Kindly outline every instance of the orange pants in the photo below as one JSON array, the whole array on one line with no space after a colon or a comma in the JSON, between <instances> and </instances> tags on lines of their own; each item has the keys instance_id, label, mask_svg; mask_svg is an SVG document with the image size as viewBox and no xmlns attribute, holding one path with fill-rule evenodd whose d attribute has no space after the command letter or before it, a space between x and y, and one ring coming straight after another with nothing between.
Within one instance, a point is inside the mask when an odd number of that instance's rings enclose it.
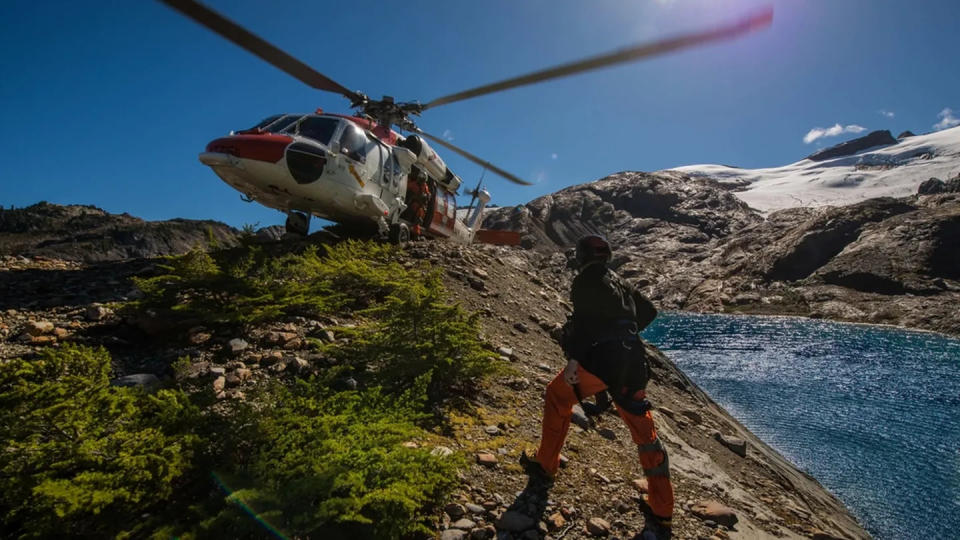
<instances>
[{"instance_id":1,"label":"orange pants","mask_svg":"<svg viewBox=\"0 0 960 540\"><path fill-rule=\"evenodd\" d=\"M673 489L669 476L669 466L665 449L658 438L650 410L641 416L632 414L617 406L618 413L629 428L633 441L638 445L639 459L648 482L648 504L656 516L666 519L672 517L674 501ZM536 459L548 474L555 475L559 468L559 456L570 426L573 405L577 403L577 397L573 387L564 382L562 370L547 387L542 428L542 437ZM607 388L604 382L580 366L578 372L579 380L578 387L582 398L587 398ZM646 397L643 390L636 392L634 399L641 400Z\"/></svg>"}]
</instances>

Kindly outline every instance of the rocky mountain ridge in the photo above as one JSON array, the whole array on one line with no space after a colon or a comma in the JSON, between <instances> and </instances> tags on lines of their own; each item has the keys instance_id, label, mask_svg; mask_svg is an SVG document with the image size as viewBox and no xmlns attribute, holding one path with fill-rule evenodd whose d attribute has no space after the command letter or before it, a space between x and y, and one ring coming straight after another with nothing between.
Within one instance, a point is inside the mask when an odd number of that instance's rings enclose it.
<instances>
[{"instance_id":1,"label":"rocky mountain ridge","mask_svg":"<svg viewBox=\"0 0 960 540\"><path fill-rule=\"evenodd\" d=\"M880 198L840 207L793 208L762 215L737 198L725 184L675 171L654 173L624 172L536 199L525 205L495 210L485 217L485 227L523 231L524 246L549 251L568 250L583 233L605 234L615 245L614 268L644 288L662 308L694 311L797 315L846 321L898 325L960 335L960 314L953 308L960 298L960 195L950 188L960 180L930 180L921 194L898 199Z\"/></svg>"},{"instance_id":2,"label":"rocky mountain ridge","mask_svg":"<svg viewBox=\"0 0 960 540\"><path fill-rule=\"evenodd\" d=\"M179 219L151 222L126 214L112 214L93 206L71 205L65 206L41 202L24 208L0 209L0 254L24 256L41 256L74 261L97 262L152 257L186 252L197 246L205 247L213 244L226 247L235 245L241 232L220 222Z\"/></svg>"}]
</instances>

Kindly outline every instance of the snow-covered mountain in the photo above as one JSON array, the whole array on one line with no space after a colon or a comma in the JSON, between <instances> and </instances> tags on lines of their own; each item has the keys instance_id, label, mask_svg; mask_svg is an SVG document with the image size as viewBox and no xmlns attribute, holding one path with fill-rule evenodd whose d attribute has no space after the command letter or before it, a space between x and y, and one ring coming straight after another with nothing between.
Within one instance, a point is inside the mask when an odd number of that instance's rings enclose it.
<instances>
[{"instance_id":1,"label":"snow-covered mountain","mask_svg":"<svg viewBox=\"0 0 960 540\"><path fill-rule=\"evenodd\" d=\"M802 206L846 205L877 197L903 197L915 194L920 183L934 177L945 180L960 173L960 126L946 130L902 139L896 144L868 149L855 154L817 162L808 158L783 167L760 169L744 169L719 165L694 165L671 169L688 175L708 177L722 183L744 186L734 194L751 206L763 212Z\"/></svg>"}]
</instances>

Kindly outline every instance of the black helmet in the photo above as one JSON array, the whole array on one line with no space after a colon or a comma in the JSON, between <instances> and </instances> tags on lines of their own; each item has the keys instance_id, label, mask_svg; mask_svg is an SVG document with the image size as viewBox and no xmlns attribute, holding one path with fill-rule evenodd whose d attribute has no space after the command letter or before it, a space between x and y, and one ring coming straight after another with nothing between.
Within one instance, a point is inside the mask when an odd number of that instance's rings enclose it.
<instances>
[{"instance_id":1,"label":"black helmet","mask_svg":"<svg viewBox=\"0 0 960 540\"><path fill-rule=\"evenodd\" d=\"M602 236L596 235L589 235L581 238L576 245L575 258L579 269L590 263L599 261L605 264L611 260L612 252L609 242Z\"/></svg>"}]
</instances>

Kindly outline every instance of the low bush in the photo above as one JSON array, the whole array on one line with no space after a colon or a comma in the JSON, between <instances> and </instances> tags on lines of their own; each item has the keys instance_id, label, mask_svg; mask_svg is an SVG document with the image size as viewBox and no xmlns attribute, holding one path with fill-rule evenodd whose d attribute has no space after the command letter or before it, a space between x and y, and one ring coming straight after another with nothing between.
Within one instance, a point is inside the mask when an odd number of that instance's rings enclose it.
<instances>
[{"instance_id":1,"label":"low bush","mask_svg":"<svg viewBox=\"0 0 960 540\"><path fill-rule=\"evenodd\" d=\"M66 345L60 349L47 349L38 359L14 359L0 364L0 513L3 517L3 529L12 536L45 537L68 531L76 536L103 536L114 534L137 520L142 510L168 498L189 469L199 438L191 432L198 413L181 391L163 390L151 395L139 389L115 387L109 385L110 358L106 351Z\"/></svg>"},{"instance_id":2,"label":"low bush","mask_svg":"<svg viewBox=\"0 0 960 540\"><path fill-rule=\"evenodd\" d=\"M424 524L424 509L439 500L453 487L458 458L432 455L429 448L420 448L408 443L425 438L429 435L415 424L422 416L425 380L401 395L389 395L377 388L333 393L315 382L301 382L290 388L276 386L271 393L273 406L261 412L260 441L247 473L255 486L232 493L231 499L254 508L274 526L293 536L323 537L333 531L349 531L351 537L397 538L415 533L431 534Z\"/></svg>"},{"instance_id":3,"label":"low bush","mask_svg":"<svg viewBox=\"0 0 960 540\"><path fill-rule=\"evenodd\" d=\"M272 253L260 246L244 246L211 254L199 249L180 256L168 257L168 264L160 266L163 274L148 278L135 278L134 282L145 296L130 306L133 311L153 310L164 319L176 323L191 324L195 322L237 324L256 323L294 315L312 317L364 308L384 297L400 283L416 279L417 271L405 268L399 263L396 248L388 245L350 240L331 246L309 246L301 253Z\"/></svg>"},{"instance_id":4,"label":"low bush","mask_svg":"<svg viewBox=\"0 0 960 540\"><path fill-rule=\"evenodd\" d=\"M439 273L431 272L415 281L405 282L378 304L361 312L368 319L368 323L348 330L349 341L322 347L326 353L352 369L354 375L361 378L366 377L392 391L400 391L411 386L415 380L425 380L428 403L437 403L450 396L465 392L481 377L497 370L492 353L483 347L479 339L478 315L468 315L460 306L447 304Z\"/></svg>"},{"instance_id":5,"label":"low bush","mask_svg":"<svg viewBox=\"0 0 960 540\"><path fill-rule=\"evenodd\" d=\"M0 436L1 512L13 534L46 536L59 529L86 536L108 536L125 530L134 536L227 537L265 537L271 528L291 536L396 538L428 535L427 514L453 488L461 458L432 455L431 432L450 396L468 394L481 377L496 370L493 355L481 344L477 317L447 303L439 271L404 263L396 248L369 242L346 241L336 245L277 253L278 247L247 246L211 253L198 250L166 260L160 275L136 281L144 297L126 308L131 316L150 310L177 330L196 324L241 326L289 320L292 316L349 320L350 324L335 328L337 343L315 344L332 363L311 380L276 380L265 389L244 388L248 403L212 403L208 385L191 397L206 407L201 414L181 391L162 390L153 395L108 385L110 360L105 351L68 347L48 352L38 360L15 360L0 367ZM358 390L334 391L334 383L349 374L359 382ZM215 471L221 486L231 486L223 497L210 496L210 475ZM191 361L177 360L173 371L185 372ZM136 521L140 513L151 513L150 519Z\"/></svg>"}]
</instances>

